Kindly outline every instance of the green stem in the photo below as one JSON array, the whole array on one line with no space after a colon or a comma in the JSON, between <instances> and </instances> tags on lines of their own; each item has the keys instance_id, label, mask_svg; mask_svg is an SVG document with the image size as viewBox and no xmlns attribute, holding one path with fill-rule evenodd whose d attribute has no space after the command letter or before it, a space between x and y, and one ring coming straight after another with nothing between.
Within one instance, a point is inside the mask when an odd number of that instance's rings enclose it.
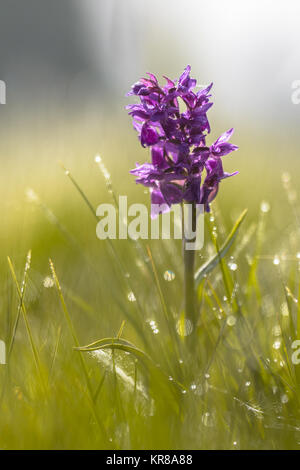
<instances>
[{"instance_id":1,"label":"green stem","mask_svg":"<svg viewBox=\"0 0 300 470\"><path fill-rule=\"evenodd\" d=\"M195 271L195 250L187 249L187 243L195 242L195 239L187 239L185 233L183 233L183 250L184 272L184 294L185 312L185 316L186 320L190 320L193 327L195 322L196 316L196 306L195 283L194 275ZM188 225L195 233L196 229L196 207L193 203L192 210L188 211L188 215L189 219L187 222ZM183 224L184 222L184 218L183 216Z\"/></svg>"}]
</instances>

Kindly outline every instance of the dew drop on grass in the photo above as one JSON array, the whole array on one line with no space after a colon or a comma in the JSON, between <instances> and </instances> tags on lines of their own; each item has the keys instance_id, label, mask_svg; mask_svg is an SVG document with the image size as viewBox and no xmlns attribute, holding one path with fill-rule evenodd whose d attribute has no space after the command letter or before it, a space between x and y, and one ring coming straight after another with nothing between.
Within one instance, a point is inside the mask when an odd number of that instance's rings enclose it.
<instances>
[{"instance_id":1,"label":"dew drop on grass","mask_svg":"<svg viewBox=\"0 0 300 470\"><path fill-rule=\"evenodd\" d=\"M132 291L128 293L128 297L127 295L129 301L132 302L136 301L136 298L133 292Z\"/></svg>"},{"instance_id":2,"label":"dew drop on grass","mask_svg":"<svg viewBox=\"0 0 300 470\"><path fill-rule=\"evenodd\" d=\"M96 155L94 161L98 164L99 168L102 173L104 177L107 182L110 182L110 174L104 164L100 155Z\"/></svg>"},{"instance_id":3,"label":"dew drop on grass","mask_svg":"<svg viewBox=\"0 0 300 470\"><path fill-rule=\"evenodd\" d=\"M47 276L43 281L43 286L46 288L50 288L54 286L54 280L49 276Z\"/></svg>"},{"instance_id":4,"label":"dew drop on grass","mask_svg":"<svg viewBox=\"0 0 300 470\"><path fill-rule=\"evenodd\" d=\"M270 208L270 204L266 201L262 201L260 207L261 212L265 213L269 212Z\"/></svg>"},{"instance_id":5,"label":"dew drop on grass","mask_svg":"<svg viewBox=\"0 0 300 470\"><path fill-rule=\"evenodd\" d=\"M200 383L194 384L196 383L191 384L190 388L193 392L194 394L198 396L202 396L204 392L204 388L202 384L202 383L198 382Z\"/></svg>"},{"instance_id":6,"label":"dew drop on grass","mask_svg":"<svg viewBox=\"0 0 300 470\"><path fill-rule=\"evenodd\" d=\"M159 330L157 324L155 320L147 320L147 323L148 321L150 327L151 327L153 334L158 334L159 332Z\"/></svg>"},{"instance_id":7,"label":"dew drop on grass","mask_svg":"<svg viewBox=\"0 0 300 470\"><path fill-rule=\"evenodd\" d=\"M288 396L287 394L283 394L281 397L281 403L286 404L289 400Z\"/></svg>"},{"instance_id":8,"label":"dew drop on grass","mask_svg":"<svg viewBox=\"0 0 300 470\"><path fill-rule=\"evenodd\" d=\"M281 341L280 340L276 340L273 344L272 348L276 350L280 349L281 343Z\"/></svg>"},{"instance_id":9,"label":"dew drop on grass","mask_svg":"<svg viewBox=\"0 0 300 470\"><path fill-rule=\"evenodd\" d=\"M280 263L280 259L276 254L273 259L273 264L275 265L279 265Z\"/></svg>"},{"instance_id":10,"label":"dew drop on grass","mask_svg":"<svg viewBox=\"0 0 300 470\"><path fill-rule=\"evenodd\" d=\"M274 326L273 326L272 330L272 334L275 336L280 336L281 334L281 328L279 324Z\"/></svg>"},{"instance_id":11,"label":"dew drop on grass","mask_svg":"<svg viewBox=\"0 0 300 470\"><path fill-rule=\"evenodd\" d=\"M175 278L175 274L174 272L170 270L166 270L164 273L164 279L169 282L173 281Z\"/></svg>"},{"instance_id":12,"label":"dew drop on grass","mask_svg":"<svg viewBox=\"0 0 300 470\"><path fill-rule=\"evenodd\" d=\"M245 381L245 386L248 387L252 384L250 383L252 382L248 381L246 383Z\"/></svg>"},{"instance_id":13,"label":"dew drop on grass","mask_svg":"<svg viewBox=\"0 0 300 470\"><path fill-rule=\"evenodd\" d=\"M228 264L229 269L232 271L236 271L238 267L238 266L235 262L231 261L229 261Z\"/></svg>"},{"instance_id":14,"label":"dew drop on grass","mask_svg":"<svg viewBox=\"0 0 300 470\"><path fill-rule=\"evenodd\" d=\"M280 306L282 307L280 308L282 316L288 317L289 316L289 312L288 307L286 303L284 303Z\"/></svg>"},{"instance_id":15,"label":"dew drop on grass","mask_svg":"<svg viewBox=\"0 0 300 470\"><path fill-rule=\"evenodd\" d=\"M236 317L232 315L231 315L227 318L226 322L228 326L234 326L236 323Z\"/></svg>"},{"instance_id":16,"label":"dew drop on grass","mask_svg":"<svg viewBox=\"0 0 300 470\"><path fill-rule=\"evenodd\" d=\"M212 232L213 238L217 238L218 235L217 228L215 225L212 230Z\"/></svg>"},{"instance_id":17,"label":"dew drop on grass","mask_svg":"<svg viewBox=\"0 0 300 470\"><path fill-rule=\"evenodd\" d=\"M296 258L300 260L300 253L299 251L296 255Z\"/></svg>"}]
</instances>

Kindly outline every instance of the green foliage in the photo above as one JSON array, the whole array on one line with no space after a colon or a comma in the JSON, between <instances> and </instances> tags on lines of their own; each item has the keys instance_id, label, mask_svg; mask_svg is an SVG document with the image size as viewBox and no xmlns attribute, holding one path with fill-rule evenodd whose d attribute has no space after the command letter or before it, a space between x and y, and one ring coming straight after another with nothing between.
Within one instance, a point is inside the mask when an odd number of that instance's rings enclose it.
<instances>
[{"instance_id":1,"label":"green foliage","mask_svg":"<svg viewBox=\"0 0 300 470\"><path fill-rule=\"evenodd\" d=\"M7 221L7 237L2 244L0 326L0 335L7 343L7 366L0 366L1 419L0 424L0 448L5 449L82 449L101 448L129 449L297 449L300 445L300 409L299 404L300 366L292 362L292 342L299 338L299 234L293 209L287 201L272 202L272 209L250 200L248 216L243 210L245 199L229 195L225 182L218 201L213 204L213 213L206 216L205 245L197 257L196 283L199 306L197 322L191 335L182 315L182 267L180 242L163 240L145 242L141 240L99 241L95 235L96 218L93 209L98 203L117 199L110 183L103 184L102 175L76 166L68 179L57 173L58 187L32 194L30 203L21 203L24 230L16 230L17 214ZM128 175L129 199L149 203L148 196L136 190ZM121 162L116 173L115 188L120 182L120 192L129 164ZM24 257L32 247L32 260ZM259 197L266 198L265 187ZM3 263L8 253L9 265Z\"/></svg>"}]
</instances>

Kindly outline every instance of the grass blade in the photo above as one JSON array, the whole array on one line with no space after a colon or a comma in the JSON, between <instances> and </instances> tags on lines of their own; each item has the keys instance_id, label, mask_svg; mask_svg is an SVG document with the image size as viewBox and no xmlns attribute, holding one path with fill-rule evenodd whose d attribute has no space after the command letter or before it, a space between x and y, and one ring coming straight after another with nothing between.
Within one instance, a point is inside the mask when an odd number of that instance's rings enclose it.
<instances>
[{"instance_id":1,"label":"grass blade","mask_svg":"<svg viewBox=\"0 0 300 470\"><path fill-rule=\"evenodd\" d=\"M79 343L73 323L65 302L61 287L55 270L54 265L51 259L49 261L51 270L56 287L62 307L63 312L76 348L79 348ZM88 391L90 404L93 414L100 429L104 437L108 440L106 432L100 419L95 405L95 399L92 388L86 365L85 361L82 354L80 352L79 356L80 362L86 382L87 387Z\"/></svg>"},{"instance_id":2,"label":"grass blade","mask_svg":"<svg viewBox=\"0 0 300 470\"><path fill-rule=\"evenodd\" d=\"M80 352L92 352L98 350L102 350L109 349L113 351L118 350L124 351L134 356L143 364L145 368L160 385L160 392L165 394L166 399L170 399L172 396L172 405L178 413L178 395L186 388L176 380L170 381L167 374L156 364L153 361L149 355L128 341L116 338L106 338L82 347L73 348Z\"/></svg>"},{"instance_id":3,"label":"grass blade","mask_svg":"<svg viewBox=\"0 0 300 470\"><path fill-rule=\"evenodd\" d=\"M220 261L227 253L231 247L236 238L238 234L239 229L246 216L248 210L246 208L240 216L236 222L230 233L224 243L221 247L218 253L201 266L196 273L195 276L196 285L198 285L205 275L209 273L218 265Z\"/></svg>"},{"instance_id":4,"label":"grass blade","mask_svg":"<svg viewBox=\"0 0 300 470\"><path fill-rule=\"evenodd\" d=\"M31 251L29 251L27 255L26 260L23 277L21 285L19 303L16 318L13 327L11 338L8 349L8 358L9 358L12 351L15 339L17 329L21 313L22 307L23 302L25 294L27 282L27 274L30 267L31 261ZM9 257L7 257L8 262L10 270L13 276L14 280L16 279L14 269L11 261Z\"/></svg>"},{"instance_id":5,"label":"grass blade","mask_svg":"<svg viewBox=\"0 0 300 470\"><path fill-rule=\"evenodd\" d=\"M27 274L30 268L31 260L31 252L30 250L27 256L23 280L24 278L24 284L23 282L20 288L13 265L9 257L8 258L8 262L12 277L16 286L20 301L19 305L22 313L27 333L29 340L35 363L37 370L41 380L42 385L45 391L45 383L42 372L40 359L37 348L34 341L29 322L28 323L27 313L24 302L24 297L26 282ZM14 329L13 334L13 341L16 333L17 325L18 317L15 324L16 326ZM11 352L13 346L13 342L11 342L9 351Z\"/></svg>"},{"instance_id":6,"label":"grass blade","mask_svg":"<svg viewBox=\"0 0 300 470\"><path fill-rule=\"evenodd\" d=\"M125 283L127 291L134 292L134 290L129 279L125 276L127 271L124 267L123 263L117 252L111 239L107 238L106 240L112 260L114 260L118 266L120 270L122 277L122 282ZM82 198L97 222L99 221L96 211L86 195L72 175L70 171L66 169L60 161L61 166L72 183ZM136 301L137 307L136 305L137 312L140 316L140 320L143 321L144 315L142 307L137 297ZM137 330L145 344L147 344L147 340L141 326L138 326ZM128 317L135 328L135 322L129 312Z\"/></svg>"}]
</instances>

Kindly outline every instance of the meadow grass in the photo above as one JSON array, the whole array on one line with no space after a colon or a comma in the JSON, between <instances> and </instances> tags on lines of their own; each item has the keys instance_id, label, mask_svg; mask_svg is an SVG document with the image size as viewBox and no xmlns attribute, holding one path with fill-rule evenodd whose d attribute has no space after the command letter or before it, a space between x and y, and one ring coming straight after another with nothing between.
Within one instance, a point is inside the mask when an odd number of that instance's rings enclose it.
<instances>
[{"instance_id":1,"label":"meadow grass","mask_svg":"<svg viewBox=\"0 0 300 470\"><path fill-rule=\"evenodd\" d=\"M131 201L149 203L149 195L135 185L127 170L141 157L128 141L123 148L105 143L102 155L113 179L105 181L94 160L96 136L93 141L74 142L75 157L63 147L54 156L50 147L41 165L35 167L36 175L30 174L30 164L21 171L15 164L6 167L15 175L13 188L6 182L6 198L2 189L2 208L6 222L2 229L0 333L7 346L7 365L0 367L0 448L7 449L294 449L300 448L300 412L299 402L300 366L292 362L292 341L300 338L299 285L300 271L298 207L293 187L296 179L278 171L272 182L265 182L263 175L248 176L249 163L240 163L241 174L230 187L224 183L211 214L206 215L204 248L197 254L197 292L199 309L192 348L183 323L183 273L180 240L99 241L96 237L96 206L102 202L114 202L119 194L127 194ZM62 171L56 160L61 160L70 172ZM116 160L121 151L125 153L124 159ZM24 160L35 165L29 154ZM259 168L258 161L252 161L252 168ZM238 153L232 166L238 163Z\"/></svg>"}]
</instances>

